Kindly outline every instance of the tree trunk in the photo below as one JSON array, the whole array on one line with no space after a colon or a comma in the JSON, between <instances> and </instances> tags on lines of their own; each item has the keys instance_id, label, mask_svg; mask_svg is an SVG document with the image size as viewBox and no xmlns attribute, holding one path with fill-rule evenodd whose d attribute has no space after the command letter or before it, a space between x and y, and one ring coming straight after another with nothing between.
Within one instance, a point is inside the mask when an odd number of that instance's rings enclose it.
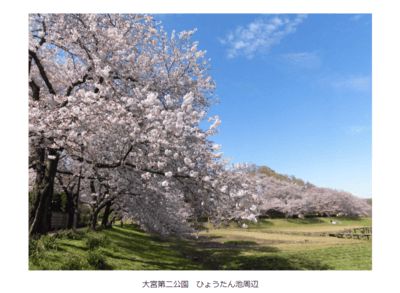
<instances>
[{"instance_id":1,"label":"tree trunk","mask_svg":"<svg viewBox=\"0 0 400 293\"><path fill-rule=\"evenodd\" d=\"M80 215L79 210L79 196L80 190L81 176L80 178L82 171L82 167L80 167L79 175L78 180L77 193L76 191L75 198L75 205L74 207L78 213L76 222L74 228L76 229L78 224L79 224Z\"/></svg>"},{"instance_id":2,"label":"tree trunk","mask_svg":"<svg viewBox=\"0 0 400 293\"><path fill-rule=\"evenodd\" d=\"M73 187L72 190L63 189L66 194L67 202L65 207L68 214L68 222L67 227L68 229L72 229L73 228L73 224L75 211L75 204L74 200L75 194L73 194Z\"/></svg>"},{"instance_id":3,"label":"tree trunk","mask_svg":"<svg viewBox=\"0 0 400 293\"><path fill-rule=\"evenodd\" d=\"M91 229L95 231L97 224L97 217L100 210L97 209L93 211L90 217L90 221Z\"/></svg>"},{"instance_id":4,"label":"tree trunk","mask_svg":"<svg viewBox=\"0 0 400 293\"><path fill-rule=\"evenodd\" d=\"M55 151L50 150L49 154L57 157L53 160L48 159L45 161L45 148L37 148L34 155L36 160L36 180L33 191L33 204L30 211L29 218L29 236L32 236L36 234L46 234L50 228L50 221L51 217L50 204L53 196L54 180L58 163L58 157Z\"/></svg>"},{"instance_id":5,"label":"tree trunk","mask_svg":"<svg viewBox=\"0 0 400 293\"><path fill-rule=\"evenodd\" d=\"M67 227L68 229L77 228L73 225L74 223L75 209L69 209L68 212L68 223Z\"/></svg>"},{"instance_id":6,"label":"tree trunk","mask_svg":"<svg viewBox=\"0 0 400 293\"><path fill-rule=\"evenodd\" d=\"M113 227L112 226L115 222L117 217L118 216L114 215L109 224L109 227Z\"/></svg>"},{"instance_id":7,"label":"tree trunk","mask_svg":"<svg viewBox=\"0 0 400 293\"><path fill-rule=\"evenodd\" d=\"M112 211L111 206L111 202L107 202L104 213L101 225L104 225L102 226L107 227L108 223L108 219L110 214L111 214Z\"/></svg>"}]
</instances>

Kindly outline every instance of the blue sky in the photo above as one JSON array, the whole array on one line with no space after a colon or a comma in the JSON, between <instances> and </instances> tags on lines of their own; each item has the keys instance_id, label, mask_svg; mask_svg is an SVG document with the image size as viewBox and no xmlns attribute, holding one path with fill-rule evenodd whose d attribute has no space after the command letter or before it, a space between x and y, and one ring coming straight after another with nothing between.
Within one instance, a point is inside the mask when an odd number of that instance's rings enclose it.
<instances>
[{"instance_id":1,"label":"blue sky","mask_svg":"<svg viewBox=\"0 0 400 293\"><path fill-rule=\"evenodd\" d=\"M250 162L259 165L267 165L279 173L293 175L318 186L345 190L359 197L372 197L372 14L155 14L166 32L198 29L191 40L199 42L198 49L207 51L206 58L210 58L211 74L217 85L216 94L221 102L210 109L209 116L218 115L221 120L220 133L212 138L215 143L221 144L224 157L233 157L232 163Z\"/></svg>"}]
</instances>

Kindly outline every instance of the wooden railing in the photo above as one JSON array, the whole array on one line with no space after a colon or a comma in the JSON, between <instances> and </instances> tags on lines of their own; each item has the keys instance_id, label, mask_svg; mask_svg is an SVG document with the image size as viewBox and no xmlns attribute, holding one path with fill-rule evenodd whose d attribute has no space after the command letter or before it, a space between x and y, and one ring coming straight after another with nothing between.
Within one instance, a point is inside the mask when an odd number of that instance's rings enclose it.
<instances>
[{"instance_id":1,"label":"wooden railing","mask_svg":"<svg viewBox=\"0 0 400 293\"><path fill-rule=\"evenodd\" d=\"M366 237L368 241L371 235L372 238L372 227L359 227L361 228L345 229L345 230L333 233L330 233L329 236L332 236L342 238L350 238L350 236L353 240L355 236L358 239L362 239L365 237ZM361 231L359 232L361 233L357 233L357 230ZM354 230L354 233L351 231Z\"/></svg>"}]
</instances>

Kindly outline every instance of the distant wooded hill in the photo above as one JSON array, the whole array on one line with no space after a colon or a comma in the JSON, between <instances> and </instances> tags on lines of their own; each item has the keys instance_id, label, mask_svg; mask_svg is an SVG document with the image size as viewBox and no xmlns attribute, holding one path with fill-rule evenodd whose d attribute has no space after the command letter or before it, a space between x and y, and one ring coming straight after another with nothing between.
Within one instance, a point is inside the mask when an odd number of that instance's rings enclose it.
<instances>
[{"instance_id":1,"label":"distant wooded hill","mask_svg":"<svg viewBox=\"0 0 400 293\"><path fill-rule=\"evenodd\" d=\"M274 171L274 170L267 166L259 166L255 164L253 164L249 167L248 171L249 173L253 173L254 174L259 173L264 174L270 177L273 177L279 180L284 181L291 183L297 184L306 188L310 188L315 187L315 185L309 182L305 182L300 178L296 178L294 175L280 174Z\"/></svg>"}]
</instances>

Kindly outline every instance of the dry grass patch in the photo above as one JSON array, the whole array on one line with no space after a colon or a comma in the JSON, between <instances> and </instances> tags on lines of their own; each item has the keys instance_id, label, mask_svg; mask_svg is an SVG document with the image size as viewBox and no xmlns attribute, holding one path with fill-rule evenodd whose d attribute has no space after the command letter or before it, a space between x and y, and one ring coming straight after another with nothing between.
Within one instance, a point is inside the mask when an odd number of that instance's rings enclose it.
<instances>
[{"instance_id":1,"label":"dry grass patch","mask_svg":"<svg viewBox=\"0 0 400 293\"><path fill-rule=\"evenodd\" d=\"M319 233L332 232L336 232L341 231L347 229L351 229L363 227L364 226L356 226L336 225L332 225L330 226L323 226L319 227L313 226L309 227L305 226L299 227L294 229L293 227L282 227L278 229L266 229L258 230L256 231L263 232L288 232L297 233L301 232L306 233Z\"/></svg>"},{"instance_id":2,"label":"dry grass patch","mask_svg":"<svg viewBox=\"0 0 400 293\"><path fill-rule=\"evenodd\" d=\"M274 247L282 251L297 251L331 247L343 246L361 244L365 244L366 240L351 239L347 239L332 237L310 237L298 235L291 235L255 232L248 231L228 230L218 230L218 235L211 234L210 236L218 237L213 240L214 243L220 243L228 241L253 241L257 242L257 246L264 247ZM202 236L207 233L200 232L201 237ZM210 248L213 245L209 244Z\"/></svg>"}]
</instances>

